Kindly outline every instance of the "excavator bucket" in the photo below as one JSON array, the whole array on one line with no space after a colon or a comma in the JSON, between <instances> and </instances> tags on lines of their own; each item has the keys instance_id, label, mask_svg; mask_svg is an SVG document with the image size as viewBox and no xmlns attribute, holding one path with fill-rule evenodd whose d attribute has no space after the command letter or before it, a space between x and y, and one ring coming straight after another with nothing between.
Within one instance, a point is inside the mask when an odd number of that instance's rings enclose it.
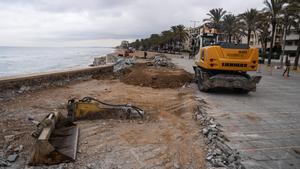
<instances>
[{"instance_id":1,"label":"excavator bucket","mask_svg":"<svg viewBox=\"0 0 300 169\"><path fill-rule=\"evenodd\" d=\"M58 164L64 162L68 162L75 161L76 157L78 138L79 129L76 125L66 118L59 112L52 112L46 116L37 126L36 131L32 132L32 136L36 138L36 140L31 157L30 162L29 160L29 165L49 165Z\"/></svg>"}]
</instances>

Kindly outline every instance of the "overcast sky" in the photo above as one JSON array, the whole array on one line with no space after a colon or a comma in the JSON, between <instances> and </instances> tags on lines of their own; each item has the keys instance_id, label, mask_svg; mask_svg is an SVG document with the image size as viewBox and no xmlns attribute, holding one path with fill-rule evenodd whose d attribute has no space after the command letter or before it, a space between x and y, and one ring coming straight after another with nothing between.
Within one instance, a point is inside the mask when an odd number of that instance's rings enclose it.
<instances>
[{"instance_id":1,"label":"overcast sky","mask_svg":"<svg viewBox=\"0 0 300 169\"><path fill-rule=\"evenodd\" d=\"M171 25L183 24L187 27L193 26L190 20L202 20L207 17L206 14L211 8L223 8L229 12L236 14L243 12L247 9L251 8L255 8L259 9L263 8L263 0L0 0L0 46L117 46L122 39L132 40L146 37L153 33L159 33L163 30L169 29Z\"/></svg>"}]
</instances>

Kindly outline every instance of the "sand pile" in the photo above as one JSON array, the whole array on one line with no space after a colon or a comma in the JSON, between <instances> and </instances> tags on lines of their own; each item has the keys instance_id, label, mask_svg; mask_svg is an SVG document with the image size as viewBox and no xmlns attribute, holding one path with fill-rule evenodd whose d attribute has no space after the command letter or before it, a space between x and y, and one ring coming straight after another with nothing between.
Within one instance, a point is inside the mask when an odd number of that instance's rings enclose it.
<instances>
[{"instance_id":1,"label":"sand pile","mask_svg":"<svg viewBox=\"0 0 300 169\"><path fill-rule=\"evenodd\" d=\"M127 84L136 85L155 88L173 88L182 87L183 85L192 81L192 74L189 73L182 69L178 69L166 67L159 67L151 66L144 64L140 63L140 64L133 65L132 67L124 69L123 72L123 76L119 77L121 81Z\"/></svg>"}]
</instances>

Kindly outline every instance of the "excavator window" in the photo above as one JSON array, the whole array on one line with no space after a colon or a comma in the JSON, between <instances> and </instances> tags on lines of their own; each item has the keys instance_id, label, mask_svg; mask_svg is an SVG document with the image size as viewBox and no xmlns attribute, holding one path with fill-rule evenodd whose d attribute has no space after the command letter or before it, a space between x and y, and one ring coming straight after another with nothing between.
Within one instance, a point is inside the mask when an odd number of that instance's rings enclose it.
<instances>
[{"instance_id":1,"label":"excavator window","mask_svg":"<svg viewBox=\"0 0 300 169\"><path fill-rule=\"evenodd\" d=\"M214 36L202 36L202 47L203 47L215 44L216 42L216 37Z\"/></svg>"}]
</instances>

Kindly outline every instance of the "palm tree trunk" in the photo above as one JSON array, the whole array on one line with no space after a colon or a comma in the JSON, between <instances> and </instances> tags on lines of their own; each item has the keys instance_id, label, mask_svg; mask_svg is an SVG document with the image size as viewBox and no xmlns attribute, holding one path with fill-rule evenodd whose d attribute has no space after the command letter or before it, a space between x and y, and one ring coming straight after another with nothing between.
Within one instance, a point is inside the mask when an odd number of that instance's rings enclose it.
<instances>
[{"instance_id":1,"label":"palm tree trunk","mask_svg":"<svg viewBox=\"0 0 300 169\"><path fill-rule=\"evenodd\" d=\"M271 63L271 59L273 55L273 46L275 33L276 23L275 21L272 21L272 34L271 38L270 51L268 58L268 65L272 64Z\"/></svg>"},{"instance_id":2,"label":"palm tree trunk","mask_svg":"<svg viewBox=\"0 0 300 169\"><path fill-rule=\"evenodd\" d=\"M248 46L250 43L250 41L251 31L252 30L248 29L247 42Z\"/></svg>"},{"instance_id":3,"label":"palm tree trunk","mask_svg":"<svg viewBox=\"0 0 300 169\"><path fill-rule=\"evenodd\" d=\"M256 31L254 31L255 43L253 44L258 44L258 36Z\"/></svg>"},{"instance_id":4,"label":"palm tree trunk","mask_svg":"<svg viewBox=\"0 0 300 169\"><path fill-rule=\"evenodd\" d=\"M299 61L300 49L300 37L299 35L297 50L297 54L294 62L294 65L293 69L296 70L297 70Z\"/></svg>"},{"instance_id":5,"label":"palm tree trunk","mask_svg":"<svg viewBox=\"0 0 300 169\"><path fill-rule=\"evenodd\" d=\"M283 48L282 55L280 57L280 68L284 67L283 66L283 58L285 54L286 39L287 33L287 26L285 26L284 29L284 33Z\"/></svg>"},{"instance_id":6,"label":"palm tree trunk","mask_svg":"<svg viewBox=\"0 0 300 169\"><path fill-rule=\"evenodd\" d=\"M268 43L267 38L265 38L263 44L264 42L263 53L263 61L265 61L266 55L267 43L267 41Z\"/></svg>"}]
</instances>

